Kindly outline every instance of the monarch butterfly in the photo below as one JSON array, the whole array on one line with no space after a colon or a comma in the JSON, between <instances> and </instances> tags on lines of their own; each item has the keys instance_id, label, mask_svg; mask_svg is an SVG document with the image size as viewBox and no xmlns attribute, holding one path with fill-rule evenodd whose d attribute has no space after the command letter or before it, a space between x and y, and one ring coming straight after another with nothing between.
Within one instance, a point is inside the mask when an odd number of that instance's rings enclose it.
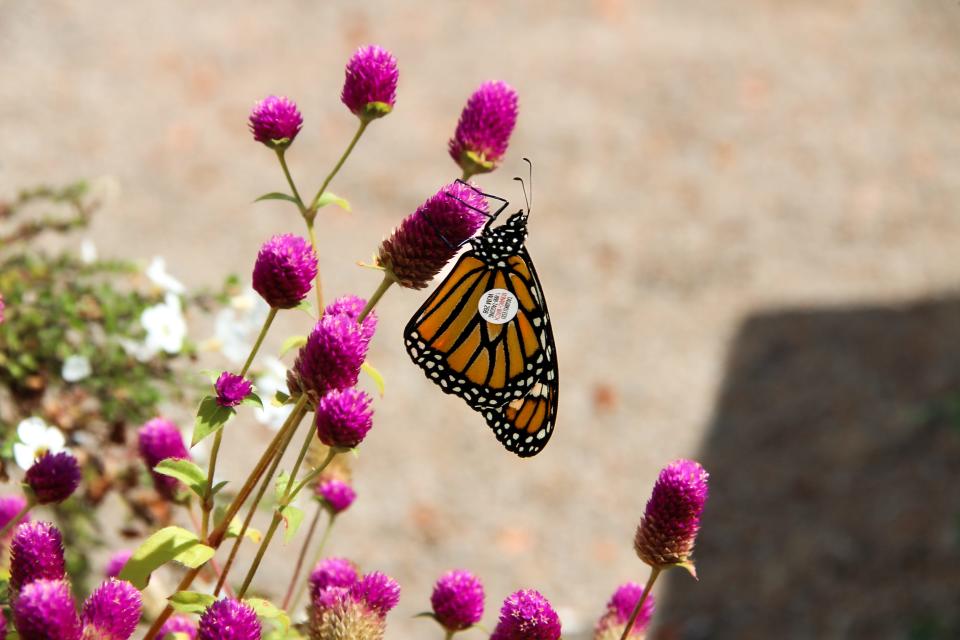
<instances>
[{"instance_id":1,"label":"monarch butterfly","mask_svg":"<svg viewBox=\"0 0 960 640\"><path fill-rule=\"evenodd\" d=\"M496 218L509 204L505 199L477 192L504 203L490 218L479 235L467 241L471 246L460 258L450 273L410 319L404 331L405 345L411 358L442 391L462 397L470 407L481 413L499 441L508 450L522 457L533 456L542 450L551 436L555 424L558 404L558 374L556 350L547 307L536 270L524 245L530 206L510 216L503 225L492 227Z\"/></svg>"}]
</instances>

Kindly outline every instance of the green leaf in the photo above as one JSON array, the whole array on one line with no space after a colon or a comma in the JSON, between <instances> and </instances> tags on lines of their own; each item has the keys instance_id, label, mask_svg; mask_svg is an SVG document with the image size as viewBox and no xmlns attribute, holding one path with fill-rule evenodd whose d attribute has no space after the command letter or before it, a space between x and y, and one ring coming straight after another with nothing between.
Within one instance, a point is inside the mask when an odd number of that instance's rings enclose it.
<instances>
[{"instance_id":1,"label":"green leaf","mask_svg":"<svg viewBox=\"0 0 960 640\"><path fill-rule=\"evenodd\" d=\"M170 526L159 530L153 534L136 549L121 571L119 578L130 582L141 591L145 588L149 581L150 574L158 568L200 544L198 537L193 533L180 527Z\"/></svg>"},{"instance_id":2,"label":"green leaf","mask_svg":"<svg viewBox=\"0 0 960 640\"><path fill-rule=\"evenodd\" d=\"M269 601L261 598L250 598L243 601L252 608L259 617L277 622L285 633L289 629L291 621L287 613Z\"/></svg>"},{"instance_id":3,"label":"green leaf","mask_svg":"<svg viewBox=\"0 0 960 640\"><path fill-rule=\"evenodd\" d=\"M242 528L242 523L236 516L229 525L225 534L225 539L234 538L238 536ZM262 533L257 529L248 526L244 535L254 543L259 543L262 537ZM215 526L219 526L225 515L225 507L219 504L214 511L214 522Z\"/></svg>"},{"instance_id":4,"label":"green leaf","mask_svg":"<svg viewBox=\"0 0 960 640\"><path fill-rule=\"evenodd\" d=\"M181 591L171 595L168 599L173 609L182 613L202 613L212 604L216 601L216 597L212 595L190 591Z\"/></svg>"},{"instance_id":5,"label":"green leaf","mask_svg":"<svg viewBox=\"0 0 960 640\"><path fill-rule=\"evenodd\" d=\"M385 392L385 381L381 373L368 362L364 362L361 366L361 370L365 372L373 381L377 387L380 396L383 397Z\"/></svg>"},{"instance_id":6,"label":"green leaf","mask_svg":"<svg viewBox=\"0 0 960 640\"><path fill-rule=\"evenodd\" d=\"M278 502L285 496L290 482L290 475L287 471L283 470L279 474L275 481L275 497Z\"/></svg>"},{"instance_id":7,"label":"green leaf","mask_svg":"<svg viewBox=\"0 0 960 640\"><path fill-rule=\"evenodd\" d=\"M256 407L262 409L263 407L263 403L260 397L256 393L251 392L243 399L242 404Z\"/></svg>"},{"instance_id":8,"label":"green leaf","mask_svg":"<svg viewBox=\"0 0 960 640\"><path fill-rule=\"evenodd\" d=\"M215 553L215 549L203 544L196 544L196 545L177 555L174 559L178 562L190 568L198 568L212 558Z\"/></svg>"},{"instance_id":9,"label":"green leaf","mask_svg":"<svg viewBox=\"0 0 960 640\"><path fill-rule=\"evenodd\" d=\"M299 205L298 200L294 197L285 193L279 192L272 192L263 195L257 198L254 202L258 202L268 200L282 200L294 203Z\"/></svg>"},{"instance_id":10,"label":"green leaf","mask_svg":"<svg viewBox=\"0 0 960 640\"><path fill-rule=\"evenodd\" d=\"M271 401L272 406L283 406L289 403L291 399L289 395L283 391L277 391L274 397Z\"/></svg>"},{"instance_id":11,"label":"green leaf","mask_svg":"<svg viewBox=\"0 0 960 640\"><path fill-rule=\"evenodd\" d=\"M302 347L307 341L307 336L301 335L294 335L296 336L291 336L284 340L282 344L281 344L279 356L281 358L285 356L289 351Z\"/></svg>"},{"instance_id":12,"label":"green leaf","mask_svg":"<svg viewBox=\"0 0 960 640\"><path fill-rule=\"evenodd\" d=\"M317 202L317 209L321 208L330 204L334 204L345 211L350 212L351 210L351 205L346 199L338 196L328 191L321 196Z\"/></svg>"},{"instance_id":13,"label":"green leaf","mask_svg":"<svg viewBox=\"0 0 960 640\"><path fill-rule=\"evenodd\" d=\"M203 497L206 487L206 474L200 467L191 461L184 459L169 458L163 460L154 467L154 471L160 474L178 479L191 489L197 495Z\"/></svg>"},{"instance_id":14,"label":"green leaf","mask_svg":"<svg viewBox=\"0 0 960 640\"><path fill-rule=\"evenodd\" d=\"M217 483L212 486L211 491L211 495L216 495L220 491L227 485L229 484L229 481L224 480Z\"/></svg>"},{"instance_id":15,"label":"green leaf","mask_svg":"<svg viewBox=\"0 0 960 640\"><path fill-rule=\"evenodd\" d=\"M200 442L223 427L226 423L236 412L230 407L223 407L218 404L215 397L207 396L202 400L198 409L191 446L192 447Z\"/></svg>"},{"instance_id":16,"label":"green leaf","mask_svg":"<svg viewBox=\"0 0 960 640\"><path fill-rule=\"evenodd\" d=\"M285 527L284 542L289 543L296 533L304 517L304 512L300 509L292 505L288 505L280 510L280 514L282 518Z\"/></svg>"}]
</instances>

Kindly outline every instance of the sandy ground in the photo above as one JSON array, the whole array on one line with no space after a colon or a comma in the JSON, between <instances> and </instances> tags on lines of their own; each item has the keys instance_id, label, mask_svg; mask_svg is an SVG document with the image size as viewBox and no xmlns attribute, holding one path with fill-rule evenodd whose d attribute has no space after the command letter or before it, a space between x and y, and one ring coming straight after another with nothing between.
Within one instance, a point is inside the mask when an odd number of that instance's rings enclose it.
<instances>
[{"instance_id":1,"label":"sandy ground","mask_svg":"<svg viewBox=\"0 0 960 640\"><path fill-rule=\"evenodd\" d=\"M523 154L535 160L536 202L529 248L536 261L553 315L563 383L558 432L540 457L522 462L503 452L480 420L457 399L440 394L405 357L401 327L426 294L393 290L380 306L381 327L370 356L388 380L374 431L355 466L359 501L335 532L330 549L399 578L405 592L388 637L440 637L410 615L427 608L430 585L443 569L460 566L476 571L488 584L488 626L503 595L521 587L537 587L564 611L571 637L588 628L617 583L646 576L629 543L658 468L679 455L712 458L710 428L745 318L779 309L891 304L951 294L959 281L960 177L960 7L952 0L869 2L857 1L636 2L335 3L124 3L53 1L0 3L0 192L7 196L23 185L108 175L118 178L123 192L90 230L102 254L141 259L163 254L172 273L193 285L215 285L228 270L248 274L258 245L272 234L302 228L293 213L279 203L250 204L257 195L283 187L271 153L251 141L244 122L252 102L268 93L288 94L300 103L306 122L289 160L305 191L313 190L351 136L355 121L338 101L343 64L355 46L375 41L394 51L401 65L397 110L370 129L332 189L352 200L352 215L326 209L320 222L321 264L328 293L371 293L377 275L359 268L390 228L457 171L444 151L462 103L480 80L502 77L521 93L521 117L504 167L481 181L485 189L521 200L512 176L524 173ZM801 625L813 612L790 609L752 626L742 608L718 615L738 594L734 584L724 598L693 600L694 612L670 609L674 591L661 593L672 622L659 631L664 637L779 637L778 629L799 629L793 637L856 637L856 627ZM269 434L252 422L231 427L227 469L239 473ZM262 587L274 593L285 585L291 549L272 551ZM744 551L715 541L702 549L731 562ZM304 333L305 317L290 316L282 329ZM725 514L709 509L705 532ZM697 583L676 581L676 593L698 589ZM766 399L774 405L790 394L781 388Z\"/></svg>"}]
</instances>

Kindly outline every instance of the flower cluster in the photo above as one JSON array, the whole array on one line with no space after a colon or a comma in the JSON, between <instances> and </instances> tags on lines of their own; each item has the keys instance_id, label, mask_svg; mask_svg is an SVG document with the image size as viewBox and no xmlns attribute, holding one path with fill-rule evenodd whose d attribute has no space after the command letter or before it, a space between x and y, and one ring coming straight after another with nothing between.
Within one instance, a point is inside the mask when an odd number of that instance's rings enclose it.
<instances>
[{"instance_id":1,"label":"flower cluster","mask_svg":"<svg viewBox=\"0 0 960 640\"><path fill-rule=\"evenodd\" d=\"M385 630L387 614L399 603L400 587L392 578L380 572L375 572L359 577L352 565L343 559L329 559L317 567L311 575L310 640L367 639L373 640L382 638Z\"/></svg>"}]
</instances>

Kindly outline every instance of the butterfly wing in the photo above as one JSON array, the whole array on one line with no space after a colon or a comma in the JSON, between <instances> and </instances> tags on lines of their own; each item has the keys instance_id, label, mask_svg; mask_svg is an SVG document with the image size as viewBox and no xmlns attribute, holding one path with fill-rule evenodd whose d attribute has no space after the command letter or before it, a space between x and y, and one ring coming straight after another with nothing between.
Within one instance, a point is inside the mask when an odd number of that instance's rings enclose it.
<instances>
[{"instance_id":1,"label":"butterfly wing","mask_svg":"<svg viewBox=\"0 0 960 640\"><path fill-rule=\"evenodd\" d=\"M553 348L547 313L539 283L527 253L522 251L491 265L471 251L465 252L447 277L408 322L404 333L406 348L411 358L444 392L457 395L475 409L503 406L511 400L524 397L542 376ZM517 314L502 324L487 322L478 309L481 298L492 289L505 289L516 298Z\"/></svg>"}]
</instances>

